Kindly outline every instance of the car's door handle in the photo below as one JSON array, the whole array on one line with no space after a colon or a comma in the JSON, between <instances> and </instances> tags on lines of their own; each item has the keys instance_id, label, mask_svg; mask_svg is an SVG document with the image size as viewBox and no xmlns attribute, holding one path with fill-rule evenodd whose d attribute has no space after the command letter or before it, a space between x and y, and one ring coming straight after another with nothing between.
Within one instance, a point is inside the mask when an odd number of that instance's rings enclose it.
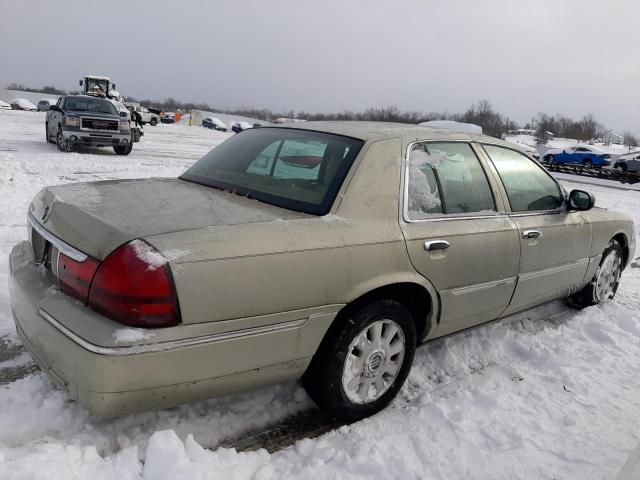
<instances>
[{"instance_id":1,"label":"car's door handle","mask_svg":"<svg viewBox=\"0 0 640 480\"><path fill-rule=\"evenodd\" d=\"M450 245L448 241L442 240L436 240L432 241L428 241L424 243L424 250L426 251L443 250L449 248Z\"/></svg>"},{"instance_id":2,"label":"car's door handle","mask_svg":"<svg viewBox=\"0 0 640 480\"><path fill-rule=\"evenodd\" d=\"M522 238L525 239L535 239L540 238L543 236L542 232L541 232L537 230L524 230L522 234Z\"/></svg>"}]
</instances>

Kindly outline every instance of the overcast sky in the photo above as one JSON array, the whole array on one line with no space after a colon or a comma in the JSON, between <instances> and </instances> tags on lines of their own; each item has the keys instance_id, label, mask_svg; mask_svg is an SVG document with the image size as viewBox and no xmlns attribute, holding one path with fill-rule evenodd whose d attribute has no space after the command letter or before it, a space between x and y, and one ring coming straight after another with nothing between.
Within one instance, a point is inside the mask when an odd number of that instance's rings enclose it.
<instances>
[{"instance_id":1,"label":"overcast sky","mask_svg":"<svg viewBox=\"0 0 640 480\"><path fill-rule=\"evenodd\" d=\"M123 95L161 99L169 97L227 108L245 106L325 112L393 105L409 110L461 112L479 99L487 99L502 113L523 124L536 112L560 113L577 118L590 112L610 128L640 132L640 36L640 1L544 0L529 1L505 0L429 1L328 0L150 1L1 0L2 24L0 31L0 87L15 81L30 86L52 85L73 90L82 74L109 74Z\"/></svg>"}]
</instances>

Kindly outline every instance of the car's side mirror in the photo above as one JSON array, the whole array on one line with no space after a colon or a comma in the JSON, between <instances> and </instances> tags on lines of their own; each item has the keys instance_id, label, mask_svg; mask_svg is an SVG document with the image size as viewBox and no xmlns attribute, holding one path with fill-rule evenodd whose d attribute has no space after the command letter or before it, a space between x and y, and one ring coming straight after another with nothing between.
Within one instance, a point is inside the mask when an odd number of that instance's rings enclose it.
<instances>
[{"instance_id":1,"label":"car's side mirror","mask_svg":"<svg viewBox=\"0 0 640 480\"><path fill-rule=\"evenodd\" d=\"M128 116L127 112L121 111L119 115L121 116L119 117L128 117Z\"/></svg>"},{"instance_id":2,"label":"car's side mirror","mask_svg":"<svg viewBox=\"0 0 640 480\"><path fill-rule=\"evenodd\" d=\"M575 190L571 191L569 195L568 204L569 210L573 210L582 211L590 210L594 206L595 202L595 196L588 192L581 190Z\"/></svg>"},{"instance_id":3,"label":"car's side mirror","mask_svg":"<svg viewBox=\"0 0 640 480\"><path fill-rule=\"evenodd\" d=\"M60 108L56 105L54 104L49 106L49 110L56 111L60 111Z\"/></svg>"},{"instance_id":4,"label":"car's side mirror","mask_svg":"<svg viewBox=\"0 0 640 480\"><path fill-rule=\"evenodd\" d=\"M563 153L565 154L568 152L565 150L563 150Z\"/></svg>"}]
</instances>

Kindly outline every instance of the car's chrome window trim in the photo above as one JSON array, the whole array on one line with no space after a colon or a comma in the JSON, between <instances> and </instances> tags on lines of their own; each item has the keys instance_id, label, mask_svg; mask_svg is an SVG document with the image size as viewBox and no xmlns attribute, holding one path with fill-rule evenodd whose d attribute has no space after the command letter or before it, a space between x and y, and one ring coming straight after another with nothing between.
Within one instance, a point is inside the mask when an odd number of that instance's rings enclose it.
<instances>
[{"instance_id":1,"label":"car's chrome window trim","mask_svg":"<svg viewBox=\"0 0 640 480\"><path fill-rule=\"evenodd\" d=\"M84 339L72 331L57 320L45 310L40 307L38 314L68 338L86 350L99 355L118 356L126 356L171 350L235 339L261 334L268 334L298 328L307 322L306 318L268 325L227 332L170 341L115 347L107 347L96 345ZM122 328L128 328L124 324Z\"/></svg>"},{"instance_id":2,"label":"car's chrome window trim","mask_svg":"<svg viewBox=\"0 0 640 480\"><path fill-rule=\"evenodd\" d=\"M407 146L403 159L404 165L403 172L402 213L403 220L407 223L415 223L439 221L468 220L485 219L508 218L507 212L502 212L496 211L495 214L486 214L482 215L474 214L469 215L463 214L433 214L434 218L414 219L410 218L408 208L409 172L409 158L412 148L418 144L441 143L465 143L470 145L473 151L473 140L456 139L454 140L440 140L432 139L430 140L418 140L410 142ZM494 204L498 209L495 193L482 163L478 157L475 151L474 152L487 179L491 193L494 199Z\"/></svg>"},{"instance_id":3,"label":"car's chrome window trim","mask_svg":"<svg viewBox=\"0 0 640 480\"><path fill-rule=\"evenodd\" d=\"M28 224L46 240L58 249L58 251L78 262L83 262L89 257L86 254L69 245L45 229L35 218L31 211L29 211L27 217Z\"/></svg>"},{"instance_id":4,"label":"car's chrome window trim","mask_svg":"<svg viewBox=\"0 0 640 480\"><path fill-rule=\"evenodd\" d=\"M566 210L562 208L558 209L550 210L529 211L525 212L516 212L508 214L511 217L521 217L541 215L554 215L559 214L566 213Z\"/></svg>"}]
</instances>

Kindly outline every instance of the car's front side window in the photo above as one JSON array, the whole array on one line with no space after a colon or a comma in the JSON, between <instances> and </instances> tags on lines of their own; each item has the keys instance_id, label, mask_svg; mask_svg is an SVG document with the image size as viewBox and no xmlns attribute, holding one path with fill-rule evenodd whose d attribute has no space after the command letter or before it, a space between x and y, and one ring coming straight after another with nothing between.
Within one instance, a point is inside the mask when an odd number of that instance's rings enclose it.
<instances>
[{"instance_id":1,"label":"car's front side window","mask_svg":"<svg viewBox=\"0 0 640 480\"><path fill-rule=\"evenodd\" d=\"M505 188L512 211L517 212L555 210L563 206L564 200L561 190L556 181L532 160L518 152L507 148L490 145L483 146L495 166Z\"/></svg>"},{"instance_id":2,"label":"car's front side window","mask_svg":"<svg viewBox=\"0 0 640 480\"><path fill-rule=\"evenodd\" d=\"M409 171L408 180L408 215L411 220L425 219L437 215L462 214L493 214L496 209L494 199L486 176L477 157L468 143L420 143L412 148L408 162Z\"/></svg>"}]
</instances>

